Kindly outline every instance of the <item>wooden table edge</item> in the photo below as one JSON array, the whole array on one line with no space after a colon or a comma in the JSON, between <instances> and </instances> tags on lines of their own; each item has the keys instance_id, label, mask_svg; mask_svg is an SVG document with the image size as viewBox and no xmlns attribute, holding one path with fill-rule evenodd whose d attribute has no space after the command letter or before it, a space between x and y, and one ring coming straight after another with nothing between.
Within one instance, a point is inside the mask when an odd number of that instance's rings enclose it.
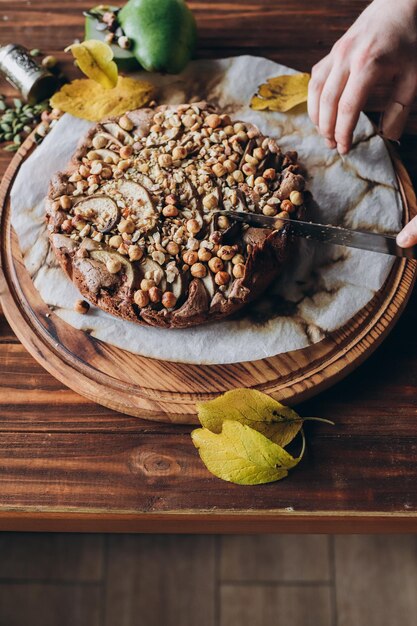
<instances>
[{"instance_id":1,"label":"wooden table edge","mask_svg":"<svg viewBox=\"0 0 417 626\"><path fill-rule=\"evenodd\" d=\"M274 510L262 512L246 511L221 511L211 510L195 512L186 510L182 512L168 511L157 513L117 512L99 513L95 511L74 511L66 509L42 511L28 508L17 510L3 508L0 512L0 531L27 532L75 532L98 533L185 534L358 534L374 534L417 533L417 512L390 513L341 511L337 512L319 511L314 513Z\"/></svg>"}]
</instances>

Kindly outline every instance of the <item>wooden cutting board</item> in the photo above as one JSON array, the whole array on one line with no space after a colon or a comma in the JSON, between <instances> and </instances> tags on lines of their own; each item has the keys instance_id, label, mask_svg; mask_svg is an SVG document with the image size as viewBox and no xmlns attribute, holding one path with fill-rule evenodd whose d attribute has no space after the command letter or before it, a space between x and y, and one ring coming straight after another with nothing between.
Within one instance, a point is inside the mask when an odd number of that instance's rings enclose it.
<instances>
[{"instance_id":1,"label":"wooden cutting board","mask_svg":"<svg viewBox=\"0 0 417 626\"><path fill-rule=\"evenodd\" d=\"M212 398L234 387L254 387L286 403L293 405L317 393L348 374L375 350L398 319L408 299L416 277L416 261L397 260L384 286L371 302L344 326L318 343L303 349L256 361L227 365L194 365L170 362L141 357L99 341L65 323L45 305L34 286L23 263L16 236L10 224L10 190L15 176L21 164L35 147L33 140L30 136L14 157L3 179L0 189L1 251L0 300L9 323L24 346L45 369L70 388L96 402L127 414L152 420L179 423L196 423L195 401ZM407 173L396 155L391 153L404 205L404 220L407 221L417 214L416 197Z\"/></svg>"}]
</instances>

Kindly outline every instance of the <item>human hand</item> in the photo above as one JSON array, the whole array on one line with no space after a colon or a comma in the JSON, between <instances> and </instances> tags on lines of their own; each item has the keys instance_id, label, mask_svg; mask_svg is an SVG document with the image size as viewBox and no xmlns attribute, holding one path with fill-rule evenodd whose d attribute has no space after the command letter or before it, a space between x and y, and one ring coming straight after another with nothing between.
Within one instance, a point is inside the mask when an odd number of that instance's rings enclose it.
<instances>
[{"instance_id":1,"label":"human hand","mask_svg":"<svg viewBox=\"0 0 417 626\"><path fill-rule=\"evenodd\" d=\"M417 0L374 0L339 41L333 47L330 53L313 68L308 97L308 109L310 117L325 139L329 148L337 148L340 154L348 153L352 143L352 136L358 120L360 112L365 105L371 91L378 84L390 84L392 88L392 97L384 116L382 132L391 139L398 139L405 125L409 108L413 101L417 90ZM417 221L415 225L415 243L417 243Z\"/></svg>"}]
</instances>

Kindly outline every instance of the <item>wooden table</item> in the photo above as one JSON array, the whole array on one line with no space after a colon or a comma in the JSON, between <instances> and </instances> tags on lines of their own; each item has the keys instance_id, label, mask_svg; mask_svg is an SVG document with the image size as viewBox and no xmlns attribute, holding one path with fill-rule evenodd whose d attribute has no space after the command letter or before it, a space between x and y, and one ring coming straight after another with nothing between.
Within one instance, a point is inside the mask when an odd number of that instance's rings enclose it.
<instances>
[{"instance_id":1,"label":"wooden table","mask_svg":"<svg viewBox=\"0 0 417 626\"><path fill-rule=\"evenodd\" d=\"M239 533L250 532L417 532L417 298L415 294L393 333L369 360L344 381L299 408L302 415L317 415L335 420L336 427L313 424L307 426L308 449L305 458L285 481L262 487L239 487L217 480L205 470L191 442L188 428L159 425L117 414L83 399L57 382L32 359L13 334L4 318L0 316L0 530L33 530ZM192 2L200 29L200 56L224 56L242 53L262 54L301 70L309 70L329 49L368 2L356 0L322 0L318 2L275 0L235 2ZM76 37L82 37L82 11L92 3L79 0L64 3L51 0L0 0L0 43L16 41L62 58L65 73L72 73L71 61L61 50ZM413 114L400 152L413 178L417 181L416 119ZM372 96L367 109L374 113L382 108L386 96L382 90ZM7 153L0 152L2 173L8 162ZM10 88L2 84L2 91L10 94Z\"/></svg>"}]
</instances>

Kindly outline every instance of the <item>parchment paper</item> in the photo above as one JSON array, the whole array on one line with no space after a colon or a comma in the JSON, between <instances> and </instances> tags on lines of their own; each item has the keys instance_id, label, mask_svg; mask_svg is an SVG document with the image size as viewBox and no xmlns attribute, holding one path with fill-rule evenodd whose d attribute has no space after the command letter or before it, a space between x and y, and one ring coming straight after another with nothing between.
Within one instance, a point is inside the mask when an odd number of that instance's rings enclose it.
<instances>
[{"instance_id":1,"label":"parchment paper","mask_svg":"<svg viewBox=\"0 0 417 626\"><path fill-rule=\"evenodd\" d=\"M44 200L51 176L57 171L65 168L80 138L90 128L90 123L65 115L21 168L12 189L12 223L17 233L26 266L44 301L53 308L58 316L76 328L87 330L94 337L138 354L168 360L198 363L231 363L258 359L305 347L320 340L344 324L370 301L386 280L392 265L390 256L299 240L296 251L278 280L259 301L238 318L187 329L170 330L150 328L120 320L94 307L84 317L73 310L74 303L81 296L59 267L49 247L44 216ZM190 64L185 72L178 76L143 75L158 87L158 103L181 103L204 98L217 104L237 119L253 122L267 135L275 136L283 150L296 149L309 174L308 186L318 206L310 216L312 220L353 228L395 234L401 227L402 205L392 165L385 146L366 117L362 115L355 133L353 151L343 159L327 148L304 112L284 114L252 111L248 105L259 84L267 78L294 71L263 58L242 56L218 61L197 61Z\"/></svg>"}]
</instances>

